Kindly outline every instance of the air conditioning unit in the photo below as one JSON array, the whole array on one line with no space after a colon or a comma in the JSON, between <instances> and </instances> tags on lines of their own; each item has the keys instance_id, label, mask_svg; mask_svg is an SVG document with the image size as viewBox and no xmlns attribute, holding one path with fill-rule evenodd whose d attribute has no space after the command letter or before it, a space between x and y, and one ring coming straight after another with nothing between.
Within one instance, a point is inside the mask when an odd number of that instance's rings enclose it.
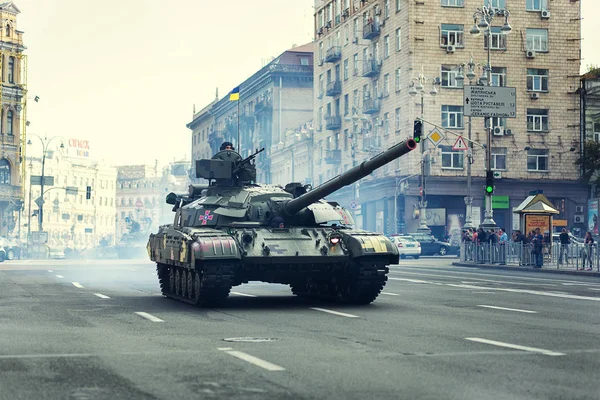
<instances>
[{"instance_id":1,"label":"air conditioning unit","mask_svg":"<svg viewBox=\"0 0 600 400\"><path fill-rule=\"evenodd\" d=\"M535 51L531 50L527 50L526 53L526 57L529 58L535 58L536 56L536 55Z\"/></svg>"},{"instance_id":2,"label":"air conditioning unit","mask_svg":"<svg viewBox=\"0 0 600 400\"><path fill-rule=\"evenodd\" d=\"M575 212L578 213L583 213L584 211L584 206L576 206L575 208Z\"/></svg>"},{"instance_id":3,"label":"air conditioning unit","mask_svg":"<svg viewBox=\"0 0 600 400\"><path fill-rule=\"evenodd\" d=\"M531 92L530 98L536 100L534 99L539 99L539 93L534 93L536 92L532 93Z\"/></svg>"},{"instance_id":4,"label":"air conditioning unit","mask_svg":"<svg viewBox=\"0 0 600 400\"><path fill-rule=\"evenodd\" d=\"M505 135L508 136L512 136L513 134L511 129L506 129L505 131Z\"/></svg>"},{"instance_id":5,"label":"air conditioning unit","mask_svg":"<svg viewBox=\"0 0 600 400\"><path fill-rule=\"evenodd\" d=\"M493 134L496 136L503 136L504 134L504 128L501 126L497 126L493 128Z\"/></svg>"},{"instance_id":6,"label":"air conditioning unit","mask_svg":"<svg viewBox=\"0 0 600 400\"><path fill-rule=\"evenodd\" d=\"M541 18L544 19L549 19L550 17L550 12L547 10L542 10L541 13Z\"/></svg>"},{"instance_id":7,"label":"air conditioning unit","mask_svg":"<svg viewBox=\"0 0 600 400\"><path fill-rule=\"evenodd\" d=\"M353 38L352 43L354 44L358 44L358 37L354 37L356 38Z\"/></svg>"},{"instance_id":8,"label":"air conditioning unit","mask_svg":"<svg viewBox=\"0 0 600 400\"><path fill-rule=\"evenodd\" d=\"M447 53L454 53L456 49L457 48L453 45L449 45L446 47Z\"/></svg>"},{"instance_id":9,"label":"air conditioning unit","mask_svg":"<svg viewBox=\"0 0 600 400\"><path fill-rule=\"evenodd\" d=\"M574 218L574 223L584 223L584 216L582 215L575 215Z\"/></svg>"}]
</instances>

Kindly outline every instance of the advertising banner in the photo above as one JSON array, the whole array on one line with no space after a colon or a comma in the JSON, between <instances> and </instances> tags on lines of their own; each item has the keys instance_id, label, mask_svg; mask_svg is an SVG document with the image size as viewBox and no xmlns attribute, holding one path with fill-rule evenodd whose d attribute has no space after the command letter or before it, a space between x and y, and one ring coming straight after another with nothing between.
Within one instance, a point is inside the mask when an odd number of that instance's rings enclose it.
<instances>
[{"instance_id":1,"label":"advertising banner","mask_svg":"<svg viewBox=\"0 0 600 400\"><path fill-rule=\"evenodd\" d=\"M526 230L522 233L526 234L535 229L540 228L541 233L545 236L550 233L550 216L526 215L525 218L525 222Z\"/></svg>"},{"instance_id":2,"label":"advertising banner","mask_svg":"<svg viewBox=\"0 0 600 400\"><path fill-rule=\"evenodd\" d=\"M598 222L598 200L588 201L588 230L594 235L598 235L599 231Z\"/></svg>"}]
</instances>

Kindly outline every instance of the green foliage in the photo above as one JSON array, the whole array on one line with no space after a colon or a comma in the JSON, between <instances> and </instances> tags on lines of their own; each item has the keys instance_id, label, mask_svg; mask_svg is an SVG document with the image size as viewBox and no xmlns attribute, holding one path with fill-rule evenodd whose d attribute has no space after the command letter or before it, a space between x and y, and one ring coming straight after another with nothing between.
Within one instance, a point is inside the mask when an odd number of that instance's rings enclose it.
<instances>
[{"instance_id":1,"label":"green foliage","mask_svg":"<svg viewBox=\"0 0 600 400\"><path fill-rule=\"evenodd\" d=\"M577 158L574 165L583 166L585 173L583 176L583 180L587 183L592 184L600 184L600 142L587 140L584 145L584 156Z\"/></svg>"}]
</instances>

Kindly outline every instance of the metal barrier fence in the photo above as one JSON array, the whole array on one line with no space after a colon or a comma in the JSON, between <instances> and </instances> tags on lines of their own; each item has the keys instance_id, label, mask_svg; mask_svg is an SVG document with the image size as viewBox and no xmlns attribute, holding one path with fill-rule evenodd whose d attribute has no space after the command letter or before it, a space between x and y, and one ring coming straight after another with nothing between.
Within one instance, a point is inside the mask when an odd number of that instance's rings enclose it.
<instances>
[{"instance_id":1,"label":"metal barrier fence","mask_svg":"<svg viewBox=\"0 0 600 400\"><path fill-rule=\"evenodd\" d=\"M540 249L536 249L530 244L524 244L520 242L509 242L505 244L495 243L482 243L462 242L460 249L460 261L465 262L470 262L484 264L516 264L520 266L554 266L558 269L563 266L569 266L579 269L596 270L600 272L600 252L597 244L589 245L576 244L564 245L556 242L551 245L545 245Z\"/></svg>"}]
</instances>

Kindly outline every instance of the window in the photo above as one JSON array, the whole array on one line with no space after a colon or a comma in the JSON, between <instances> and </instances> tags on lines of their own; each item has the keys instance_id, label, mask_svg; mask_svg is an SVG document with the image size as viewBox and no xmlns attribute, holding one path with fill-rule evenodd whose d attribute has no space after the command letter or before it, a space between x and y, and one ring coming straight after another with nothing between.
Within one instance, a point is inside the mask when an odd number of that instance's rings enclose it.
<instances>
[{"instance_id":1,"label":"window","mask_svg":"<svg viewBox=\"0 0 600 400\"><path fill-rule=\"evenodd\" d=\"M452 146L441 146L442 164L442 169L463 169L464 155L464 151L458 151L452 150Z\"/></svg>"},{"instance_id":2,"label":"window","mask_svg":"<svg viewBox=\"0 0 600 400\"><path fill-rule=\"evenodd\" d=\"M388 58L390 54L390 50L389 45L390 45L389 40L389 35L386 35L384 38L384 45L383 43L384 51L384 58Z\"/></svg>"},{"instance_id":3,"label":"window","mask_svg":"<svg viewBox=\"0 0 600 400\"><path fill-rule=\"evenodd\" d=\"M532 29L528 28L526 31L526 37L527 49L539 52L548 52L548 29Z\"/></svg>"},{"instance_id":4,"label":"window","mask_svg":"<svg viewBox=\"0 0 600 400\"><path fill-rule=\"evenodd\" d=\"M358 89L355 89L353 92L353 105L354 107L358 107L359 103L359 93Z\"/></svg>"},{"instance_id":5,"label":"window","mask_svg":"<svg viewBox=\"0 0 600 400\"><path fill-rule=\"evenodd\" d=\"M505 9L506 7L506 0L484 0L484 5L488 7L499 9Z\"/></svg>"},{"instance_id":6,"label":"window","mask_svg":"<svg viewBox=\"0 0 600 400\"><path fill-rule=\"evenodd\" d=\"M348 59L346 59L344 60L343 69L343 74L344 80L348 80L349 76L348 74L348 70L349 66Z\"/></svg>"},{"instance_id":7,"label":"window","mask_svg":"<svg viewBox=\"0 0 600 400\"><path fill-rule=\"evenodd\" d=\"M384 13L383 11L384 17L385 19L389 18L390 14L390 0L384 0Z\"/></svg>"},{"instance_id":8,"label":"window","mask_svg":"<svg viewBox=\"0 0 600 400\"><path fill-rule=\"evenodd\" d=\"M506 68L504 67L492 67L491 76L491 82L492 86L500 86L504 87L507 86L506 77Z\"/></svg>"},{"instance_id":9,"label":"window","mask_svg":"<svg viewBox=\"0 0 600 400\"><path fill-rule=\"evenodd\" d=\"M400 132L401 128L401 108L396 108L395 111L395 130L398 134Z\"/></svg>"},{"instance_id":10,"label":"window","mask_svg":"<svg viewBox=\"0 0 600 400\"><path fill-rule=\"evenodd\" d=\"M396 12L402 11L401 10L401 6L402 0L395 0L396 6Z\"/></svg>"},{"instance_id":11,"label":"window","mask_svg":"<svg viewBox=\"0 0 600 400\"><path fill-rule=\"evenodd\" d=\"M319 76L319 93L318 97L321 98L323 97L324 89L324 81L323 76L321 73Z\"/></svg>"},{"instance_id":12,"label":"window","mask_svg":"<svg viewBox=\"0 0 600 400\"><path fill-rule=\"evenodd\" d=\"M0 185L10 185L11 183L11 170L9 162L6 159L2 158L4 159L0 159Z\"/></svg>"},{"instance_id":13,"label":"window","mask_svg":"<svg viewBox=\"0 0 600 400\"><path fill-rule=\"evenodd\" d=\"M6 134L11 135L13 135L13 112L9 110L7 113L6 132Z\"/></svg>"},{"instance_id":14,"label":"window","mask_svg":"<svg viewBox=\"0 0 600 400\"><path fill-rule=\"evenodd\" d=\"M344 115L348 115L349 111L349 98L348 94L345 94L344 97Z\"/></svg>"},{"instance_id":15,"label":"window","mask_svg":"<svg viewBox=\"0 0 600 400\"><path fill-rule=\"evenodd\" d=\"M389 135L389 113L385 113L383 119L383 130L384 135Z\"/></svg>"},{"instance_id":16,"label":"window","mask_svg":"<svg viewBox=\"0 0 600 400\"><path fill-rule=\"evenodd\" d=\"M491 170L507 170L506 166L507 148L492 148L491 153Z\"/></svg>"},{"instance_id":17,"label":"window","mask_svg":"<svg viewBox=\"0 0 600 400\"><path fill-rule=\"evenodd\" d=\"M500 27L492 27L490 35L491 41L491 50L506 50L507 46L507 35L503 34ZM484 37L484 48L488 49L487 48L488 44L488 37L486 34Z\"/></svg>"},{"instance_id":18,"label":"window","mask_svg":"<svg viewBox=\"0 0 600 400\"><path fill-rule=\"evenodd\" d=\"M15 62L15 58L11 56L9 59L8 64L7 79L9 83L14 83Z\"/></svg>"},{"instance_id":19,"label":"window","mask_svg":"<svg viewBox=\"0 0 600 400\"><path fill-rule=\"evenodd\" d=\"M600 142L600 124L599 122L595 122L593 125L593 133L594 139L596 142Z\"/></svg>"},{"instance_id":20,"label":"window","mask_svg":"<svg viewBox=\"0 0 600 400\"><path fill-rule=\"evenodd\" d=\"M353 36L355 40L355 42L358 38L359 27L358 18L355 18L353 21Z\"/></svg>"},{"instance_id":21,"label":"window","mask_svg":"<svg viewBox=\"0 0 600 400\"><path fill-rule=\"evenodd\" d=\"M527 171L543 172L548 171L549 151L546 149L529 149L527 157Z\"/></svg>"},{"instance_id":22,"label":"window","mask_svg":"<svg viewBox=\"0 0 600 400\"><path fill-rule=\"evenodd\" d=\"M306 66L310 65L309 64L309 58L307 57L300 57L301 65Z\"/></svg>"},{"instance_id":23,"label":"window","mask_svg":"<svg viewBox=\"0 0 600 400\"><path fill-rule=\"evenodd\" d=\"M463 128L463 106L442 105L442 127L446 128L455 129L459 129Z\"/></svg>"},{"instance_id":24,"label":"window","mask_svg":"<svg viewBox=\"0 0 600 400\"><path fill-rule=\"evenodd\" d=\"M493 117L489 119L490 123L490 126L493 130L493 128L498 127L506 128L506 118L497 117Z\"/></svg>"},{"instance_id":25,"label":"window","mask_svg":"<svg viewBox=\"0 0 600 400\"><path fill-rule=\"evenodd\" d=\"M441 0L441 6L450 7L464 7L464 0Z\"/></svg>"},{"instance_id":26,"label":"window","mask_svg":"<svg viewBox=\"0 0 600 400\"><path fill-rule=\"evenodd\" d=\"M383 85L383 96L385 97L389 96L389 74L385 74L384 76Z\"/></svg>"},{"instance_id":27,"label":"window","mask_svg":"<svg viewBox=\"0 0 600 400\"><path fill-rule=\"evenodd\" d=\"M358 54L354 54L353 59L353 75L356 76L358 75Z\"/></svg>"},{"instance_id":28,"label":"window","mask_svg":"<svg viewBox=\"0 0 600 400\"><path fill-rule=\"evenodd\" d=\"M543 9L547 9L547 0L526 0L526 10L529 11L540 11Z\"/></svg>"},{"instance_id":29,"label":"window","mask_svg":"<svg viewBox=\"0 0 600 400\"><path fill-rule=\"evenodd\" d=\"M401 51L401 28L397 28L396 31L396 51Z\"/></svg>"},{"instance_id":30,"label":"window","mask_svg":"<svg viewBox=\"0 0 600 400\"><path fill-rule=\"evenodd\" d=\"M441 74L442 78L441 79L441 86L447 88L463 88L463 81L456 81L456 77L458 73L458 66L452 65L442 65Z\"/></svg>"},{"instance_id":31,"label":"window","mask_svg":"<svg viewBox=\"0 0 600 400\"><path fill-rule=\"evenodd\" d=\"M318 114L317 119L318 117L318 122L317 126L319 130L320 129L322 128L323 114L323 106L319 107Z\"/></svg>"},{"instance_id":32,"label":"window","mask_svg":"<svg viewBox=\"0 0 600 400\"><path fill-rule=\"evenodd\" d=\"M527 131L532 132L545 132L549 131L549 124L548 109L527 109Z\"/></svg>"},{"instance_id":33,"label":"window","mask_svg":"<svg viewBox=\"0 0 600 400\"><path fill-rule=\"evenodd\" d=\"M527 69L527 91L535 91L546 92L548 91L549 75L549 70L545 69Z\"/></svg>"},{"instance_id":34,"label":"window","mask_svg":"<svg viewBox=\"0 0 600 400\"><path fill-rule=\"evenodd\" d=\"M319 44L319 59L321 63L323 62L324 58L323 54L324 52L324 44L325 43L321 42Z\"/></svg>"},{"instance_id":35,"label":"window","mask_svg":"<svg viewBox=\"0 0 600 400\"><path fill-rule=\"evenodd\" d=\"M349 133L348 129L345 129L344 132L344 150L347 151L349 146L348 147L349 137Z\"/></svg>"},{"instance_id":36,"label":"window","mask_svg":"<svg viewBox=\"0 0 600 400\"><path fill-rule=\"evenodd\" d=\"M441 40L440 45L444 47L451 45L455 45L461 47L463 46L463 38L464 26L455 24L442 24L441 29Z\"/></svg>"}]
</instances>

